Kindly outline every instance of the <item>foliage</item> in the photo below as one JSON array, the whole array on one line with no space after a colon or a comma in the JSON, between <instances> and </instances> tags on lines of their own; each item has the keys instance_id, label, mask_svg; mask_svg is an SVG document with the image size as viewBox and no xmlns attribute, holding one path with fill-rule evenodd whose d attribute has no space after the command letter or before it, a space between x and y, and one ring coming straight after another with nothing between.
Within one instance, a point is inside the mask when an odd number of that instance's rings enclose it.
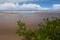
<instances>
[{"instance_id":1,"label":"foliage","mask_svg":"<svg viewBox=\"0 0 60 40\"><path fill-rule=\"evenodd\" d=\"M24 23L20 20L17 22L19 27L18 28L16 32L19 36L23 36L23 40L60 40L60 19L58 18L56 18L52 17L52 20L49 20L49 18L44 19L44 24L40 23L39 25L39 29L37 29L33 31L27 27L26 27L25 23Z\"/></svg>"}]
</instances>

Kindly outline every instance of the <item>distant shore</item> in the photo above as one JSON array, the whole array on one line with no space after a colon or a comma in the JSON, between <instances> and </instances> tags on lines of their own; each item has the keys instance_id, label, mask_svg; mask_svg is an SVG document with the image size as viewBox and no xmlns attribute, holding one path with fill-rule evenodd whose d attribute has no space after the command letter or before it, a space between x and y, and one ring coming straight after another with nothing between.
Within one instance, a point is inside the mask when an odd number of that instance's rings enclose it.
<instances>
[{"instance_id":1,"label":"distant shore","mask_svg":"<svg viewBox=\"0 0 60 40\"><path fill-rule=\"evenodd\" d=\"M60 13L60 12L33 12L31 13L38 14L42 14L53 13ZM0 12L0 14L18 14L22 12L20 12Z\"/></svg>"},{"instance_id":2,"label":"distant shore","mask_svg":"<svg viewBox=\"0 0 60 40\"><path fill-rule=\"evenodd\" d=\"M0 12L0 14L19 14L19 12Z\"/></svg>"}]
</instances>

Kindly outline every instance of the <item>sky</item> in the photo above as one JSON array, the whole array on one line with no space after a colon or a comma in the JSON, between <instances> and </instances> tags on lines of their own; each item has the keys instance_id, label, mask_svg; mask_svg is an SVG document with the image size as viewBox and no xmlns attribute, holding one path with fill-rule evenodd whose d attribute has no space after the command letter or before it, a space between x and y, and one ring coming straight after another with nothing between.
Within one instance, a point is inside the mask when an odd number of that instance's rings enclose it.
<instances>
[{"instance_id":1,"label":"sky","mask_svg":"<svg viewBox=\"0 0 60 40\"><path fill-rule=\"evenodd\" d=\"M60 11L60 0L0 0L0 11L7 11L5 10L10 11Z\"/></svg>"}]
</instances>

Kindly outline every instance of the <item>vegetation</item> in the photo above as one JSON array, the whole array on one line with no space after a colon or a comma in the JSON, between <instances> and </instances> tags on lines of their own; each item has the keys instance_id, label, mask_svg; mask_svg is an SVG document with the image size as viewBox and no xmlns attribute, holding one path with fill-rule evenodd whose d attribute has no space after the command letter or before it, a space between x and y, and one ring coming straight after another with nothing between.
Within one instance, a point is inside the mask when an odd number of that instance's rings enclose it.
<instances>
[{"instance_id":1,"label":"vegetation","mask_svg":"<svg viewBox=\"0 0 60 40\"><path fill-rule=\"evenodd\" d=\"M40 28L33 31L27 27L26 27L25 23L24 23L21 21L20 20L17 22L19 27L18 28L16 32L19 36L23 36L23 39L21 40L60 40L60 19L58 18L56 18L52 17L51 19L53 20L49 20L49 18L44 19L44 24L42 23L40 23L38 27Z\"/></svg>"}]
</instances>

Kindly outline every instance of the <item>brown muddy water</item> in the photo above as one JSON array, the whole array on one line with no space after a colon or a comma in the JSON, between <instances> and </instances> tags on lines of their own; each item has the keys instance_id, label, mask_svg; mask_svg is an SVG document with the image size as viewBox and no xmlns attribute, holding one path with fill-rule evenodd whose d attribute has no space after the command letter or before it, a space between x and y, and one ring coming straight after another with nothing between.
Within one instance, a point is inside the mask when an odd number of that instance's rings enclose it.
<instances>
[{"instance_id":1,"label":"brown muddy water","mask_svg":"<svg viewBox=\"0 0 60 40\"><path fill-rule=\"evenodd\" d=\"M29 28L36 29L38 25L43 19L43 18L50 17L60 17L60 13L25 13L13 14L6 14L0 13L0 40L20 40L20 38L16 33L16 31L17 27L18 27L16 22L19 20L21 20L26 23L26 24Z\"/></svg>"}]
</instances>

